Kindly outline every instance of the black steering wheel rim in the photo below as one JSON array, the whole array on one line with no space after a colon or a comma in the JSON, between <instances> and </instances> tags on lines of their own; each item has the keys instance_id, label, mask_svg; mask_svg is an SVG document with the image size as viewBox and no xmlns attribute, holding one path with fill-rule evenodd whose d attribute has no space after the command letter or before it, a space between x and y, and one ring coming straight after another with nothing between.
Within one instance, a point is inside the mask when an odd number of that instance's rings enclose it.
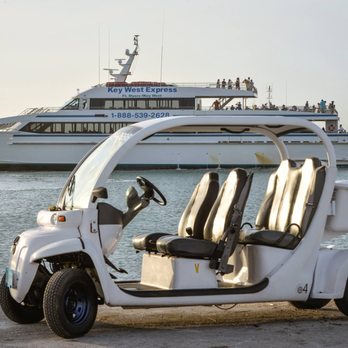
<instances>
[{"instance_id":1,"label":"black steering wheel rim","mask_svg":"<svg viewBox=\"0 0 348 348\"><path fill-rule=\"evenodd\" d=\"M167 202L165 197L157 187L147 179L141 176L136 176L136 180L139 186L144 192L145 197L152 200L158 204L162 206L166 206ZM160 199L159 199L154 196L156 192Z\"/></svg>"}]
</instances>

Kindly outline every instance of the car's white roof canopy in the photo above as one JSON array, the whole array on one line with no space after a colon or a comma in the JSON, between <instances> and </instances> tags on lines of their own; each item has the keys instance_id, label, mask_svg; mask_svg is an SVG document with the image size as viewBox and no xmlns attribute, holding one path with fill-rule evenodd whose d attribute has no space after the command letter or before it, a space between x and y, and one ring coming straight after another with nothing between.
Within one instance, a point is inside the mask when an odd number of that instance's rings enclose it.
<instances>
[{"instance_id":1,"label":"car's white roof canopy","mask_svg":"<svg viewBox=\"0 0 348 348\"><path fill-rule=\"evenodd\" d=\"M277 147L282 160L288 159L288 152L280 137L288 133L299 132L308 132L315 133L321 140L326 150L328 166L336 166L336 161L334 149L326 133L312 122L302 119L296 118L253 116L243 116L237 117L212 115L210 116L179 116L149 120L137 123L121 129L112 135L81 160L70 176L61 194L58 204L62 206L67 206L67 200L71 201L70 207L86 208L90 205L92 192L95 187L105 186L107 180L115 168L128 151L141 141L159 132L207 132L256 133L264 135L271 139ZM74 191L72 195L67 195L72 186Z\"/></svg>"}]
</instances>

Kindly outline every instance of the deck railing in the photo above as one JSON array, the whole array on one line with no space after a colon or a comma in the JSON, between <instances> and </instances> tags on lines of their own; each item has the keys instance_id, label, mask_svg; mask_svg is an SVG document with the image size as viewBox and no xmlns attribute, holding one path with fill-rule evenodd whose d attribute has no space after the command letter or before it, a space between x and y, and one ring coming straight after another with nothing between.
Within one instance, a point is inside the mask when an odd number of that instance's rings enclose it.
<instances>
[{"instance_id":1,"label":"deck railing","mask_svg":"<svg viewBox=\"0 0 348 348\"><path fill-rule=\"evenodd\" d=\"M270 111L268 110L277 111L304 112L316 113L321 114L338 114L337 110L327 107L325 109L321 109L318 107L312 106L314 107L307 107L303 105L300 106L296 105L284 106L286 105L279 106L273 105L269 106L269 104L258 105L254 104L251 106L246 106L248 107L238 109L238 103L234 104L229 104L225 107L218 110L222 111L231 110L261 110ZM21 112L19 115L23 116L26 115L41 114L60 111L61 107L37 107L35 108L28 108ZM202 105L200 110L205 111L214 110L213 106Z\"/></svg>"},{"instance_id":2,"label":"deck railing","mask_svg":"<svg viewBox=\"0 0 348 348\"><path fill-rule=\"evenodd\" d=\"M238 109L238 103L234 103L232 109L230 104L220 110L225 111L223 110L251 110L258 111L262 110L269 111L278 111L301 112L305 112L323 114L336 114L338 113L336 109L328 109L330 108L321 109L317 107L307 107L303 105L299 106L300 105L283 105L279 106L275 105L270 106L266 104L260 105L253 104L252 106L248 106L244 108L242 107ZM209 106L203 105L201 110L206 111L214 109L213 106Z\"/></svg>"},{"instance_id":3,"label":"deck railing","mask_svg":"<svg viewBox=\"0 0 348 348\"><path fill-rule=\"evenodd\" d=\"M55 112L59 110L61 108L57 107L37 107L35 108L28 108L22 111L19 115L23 115L40 114L51 112Z\"/></svg>"},{"instance_id":4,"label":"deck railing","mask_svg":"<svg viewBox=\"0 0 348 348\"><path fill-rule=\"evenodd\" d=\"M220 87L217 87L217 83L215 82L200 82L196 83L190 82L173 82L167 84L179 87L187 87L206 88L219 88L223 89L220 82ZM252 91L252 89L248 89L246 84L242 82L239 89L244 91L248 90ZM224 89L236 89L235 83L232 83L231 87L229 88L227 84L226 85ZM257 92L255 86L253 90L256 94Z\"/></svg>"}]
</instances>

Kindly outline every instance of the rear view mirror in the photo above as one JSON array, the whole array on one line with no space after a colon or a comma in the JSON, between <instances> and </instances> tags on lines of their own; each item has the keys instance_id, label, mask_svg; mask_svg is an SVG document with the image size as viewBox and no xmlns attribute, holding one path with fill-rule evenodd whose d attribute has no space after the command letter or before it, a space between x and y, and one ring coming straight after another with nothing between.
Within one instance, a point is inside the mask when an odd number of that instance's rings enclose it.
<instances>
[{"instance_id":1,"label":"rear view mirror","mask_svg":"<svg viewBox=\"0 0 348 348\"><path fill-rule=\"evenodd\" d=\"M104 187L96 187L92 192L92 202L94 203L97 199L98 198L108 198L108 196L107 189Z\"/></svg>"}]
</instances>

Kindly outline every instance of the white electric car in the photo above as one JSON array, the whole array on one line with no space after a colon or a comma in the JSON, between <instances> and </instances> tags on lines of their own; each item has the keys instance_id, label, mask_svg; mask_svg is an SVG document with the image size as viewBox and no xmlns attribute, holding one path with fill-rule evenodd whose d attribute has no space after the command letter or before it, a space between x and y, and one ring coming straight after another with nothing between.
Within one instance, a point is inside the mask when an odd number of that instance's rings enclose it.
<instances>
[{"instance_id":1,"label":"white electric car","mask_svg":"<svg viewBox=\"0 0 348 348\"><path fill-rule=\"evenodd\" d=\"M128 308L230 304L269 301L289 301L298 308L319 309L333 299L341 312L348 315L348 251L321 247L323 240L348 232L348 181L336 181L337 169L333 146L324 131L314 124L302 119L278 117L227 117L214 115L174 117L145 121L120 129L86 155L72 172L63 189L56 206L38 213L37 227L24 232L15 238L11 247L11 257L0 287L0 304L7 317L18 323L35 323L45 318L50 329L58 335L67 338L81 336L90 330L96 318L98 304ZM265 195L255 220L242 224L242 217L252 180L252 172L238 168L232 169L225 182L219 183L218 172L212 170L205 173L195 189L173 234L151 231L133 238L134 249L143 253L140 280L118 281L109 269L120 270L107 259L116 250L124 228L143 209L152 201L161 205L166 205L166 199L156 186L143 177L137 177L141 196L133 186L126 191L127 210L123 211L105 201L107 195L106 182L124 155L139 142L157 132L186 132L256 132L271 139L279 153L280 165L270 176ZM311 154L300 164L291 159L281 137L293 132L311 132L317 135L323 146L324 152ZM252 147L247 143L239 151L249 151Z\"/></svg>"}]
</instances>

